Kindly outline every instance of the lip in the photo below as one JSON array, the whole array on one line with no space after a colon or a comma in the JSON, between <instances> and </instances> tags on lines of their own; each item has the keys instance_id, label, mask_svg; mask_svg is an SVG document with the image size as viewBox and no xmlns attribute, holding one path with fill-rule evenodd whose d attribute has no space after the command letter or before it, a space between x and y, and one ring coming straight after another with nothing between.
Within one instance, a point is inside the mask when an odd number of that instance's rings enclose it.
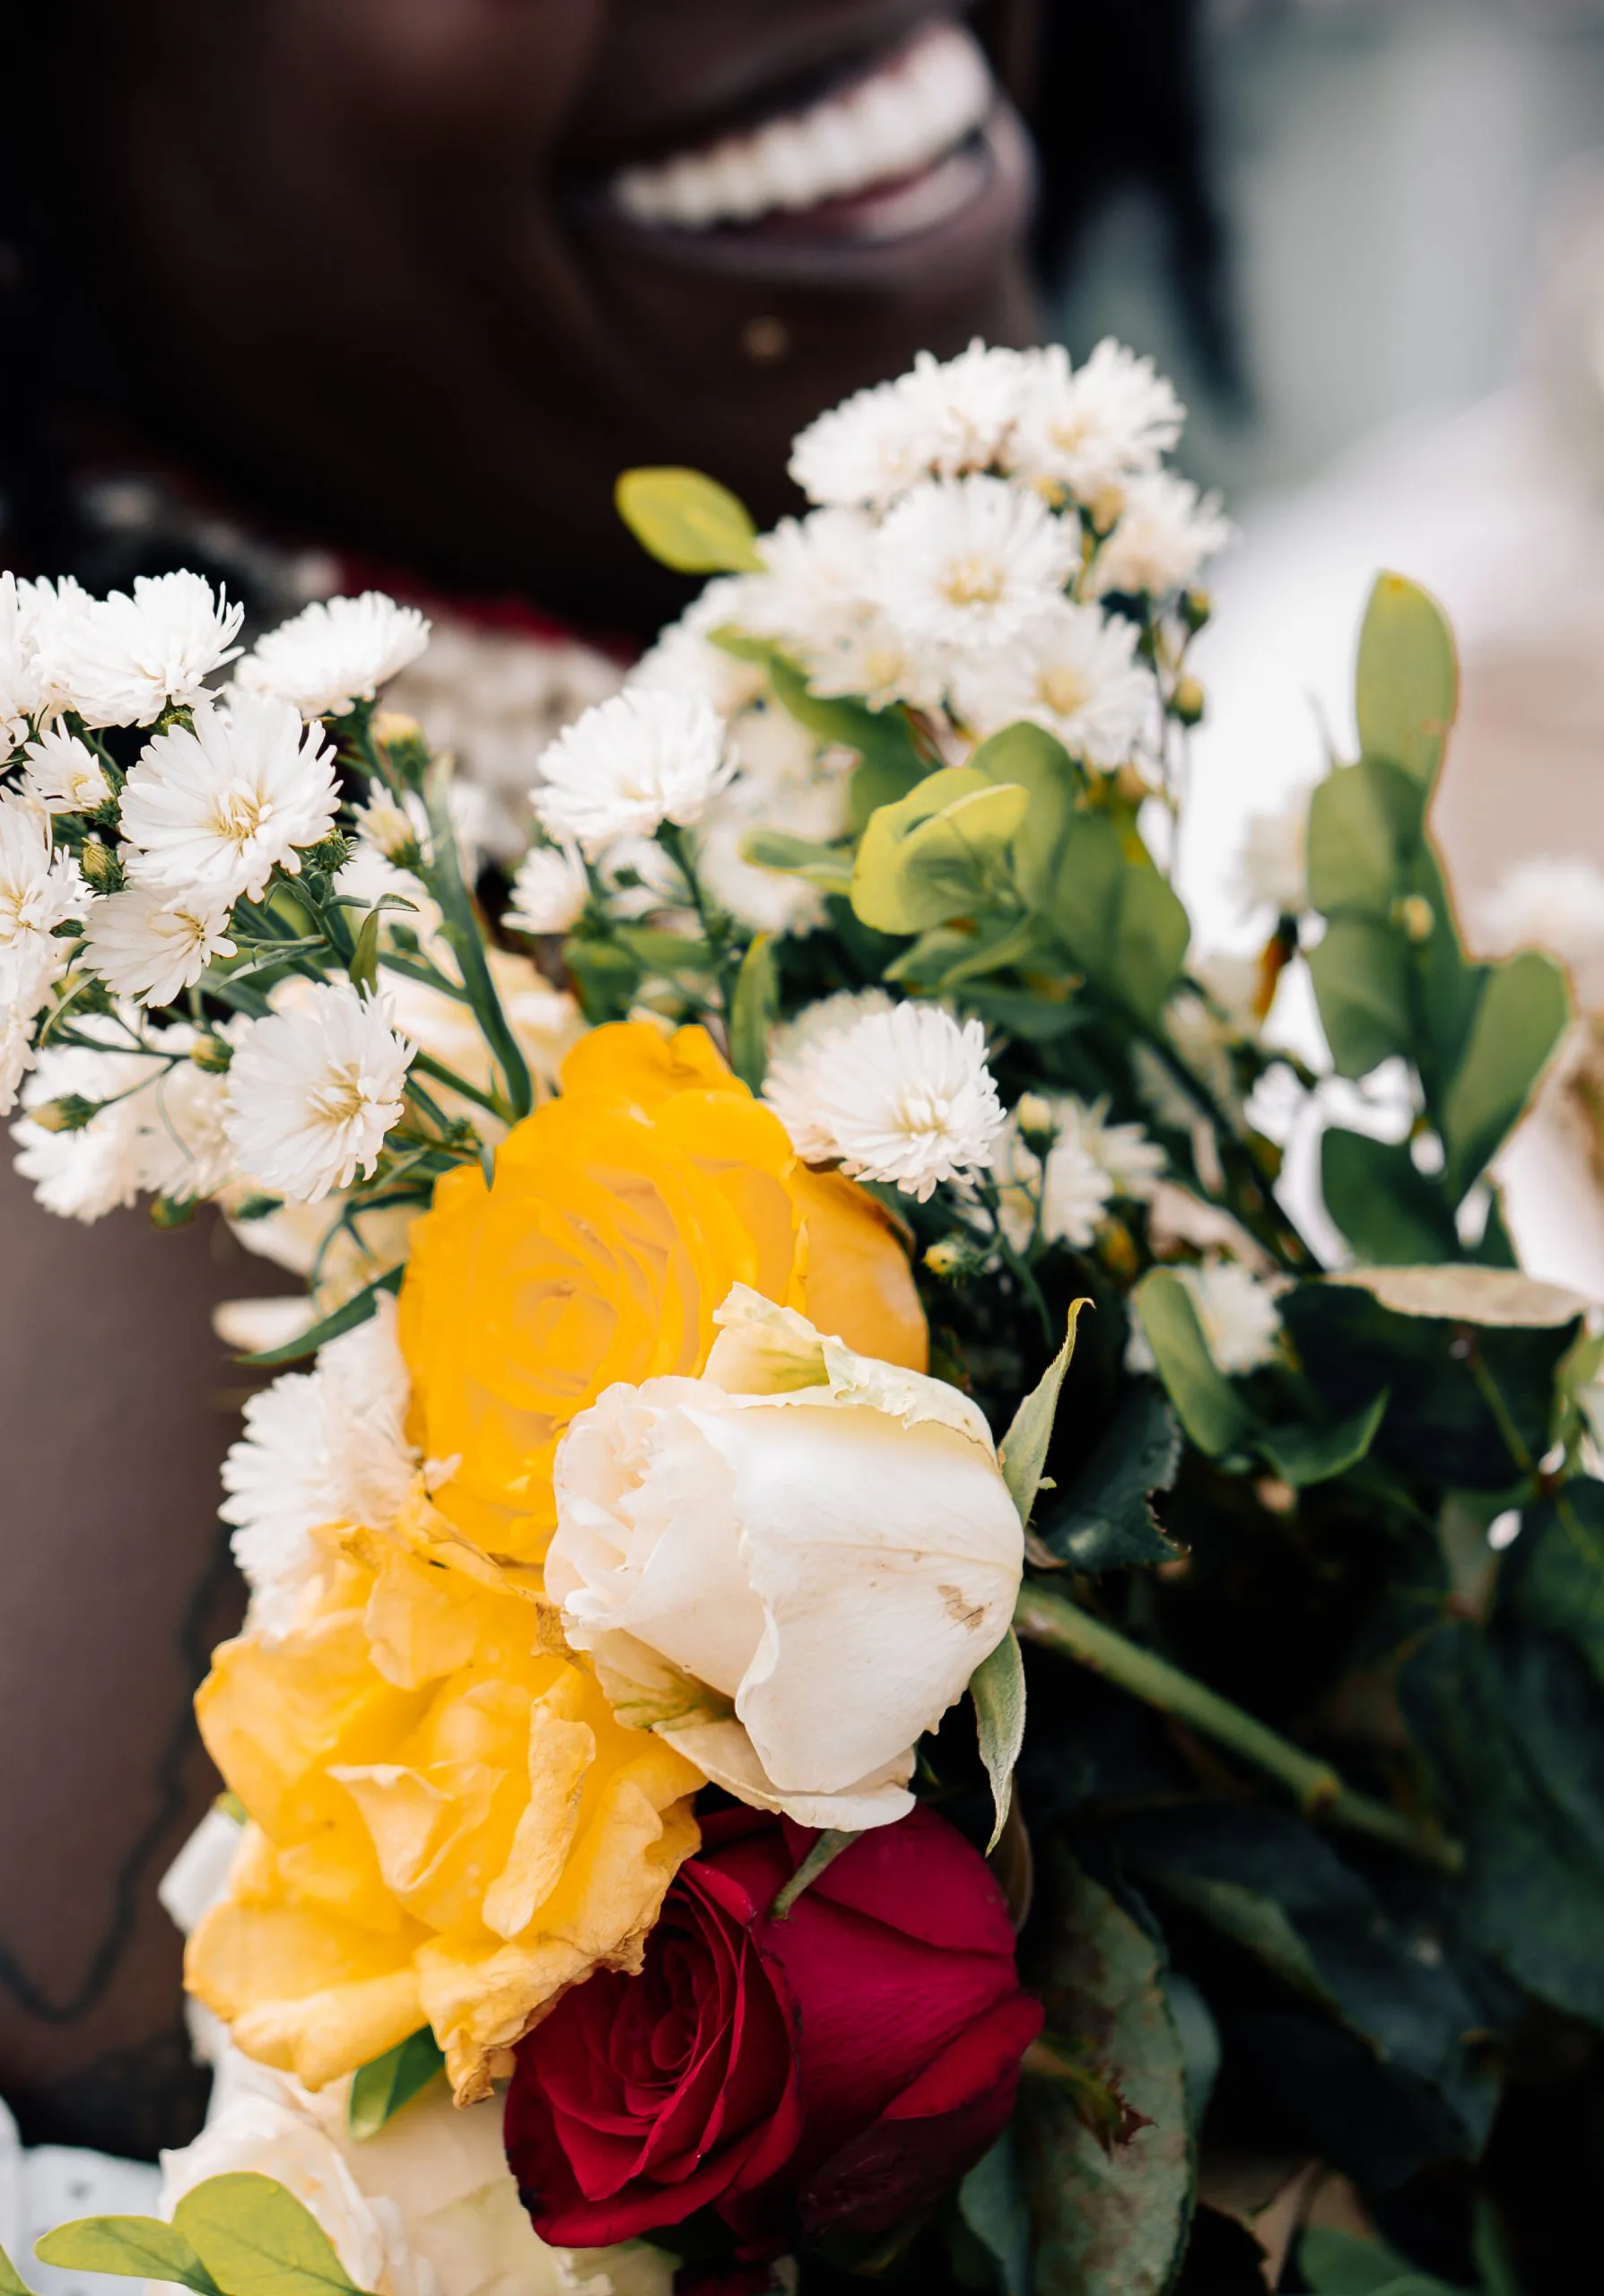
<instances>
[{"instance_id":1,"label":"lip","mask_svg":"<svg viewBox=\"0 0 1604 2296\"><path fill-rule=\"evenodd\" d=\"M992 256L1027 230L1035 194L1034 158L1019 117L1000 92L973 135L915 175L802 211L768 214L752 222L694 230L644 222L626 213L599 186L573 195L570 205L577 228L599 246L671 269L753 286L887 293L909 291L923 278Z\"/></svg>"}]
</instances>

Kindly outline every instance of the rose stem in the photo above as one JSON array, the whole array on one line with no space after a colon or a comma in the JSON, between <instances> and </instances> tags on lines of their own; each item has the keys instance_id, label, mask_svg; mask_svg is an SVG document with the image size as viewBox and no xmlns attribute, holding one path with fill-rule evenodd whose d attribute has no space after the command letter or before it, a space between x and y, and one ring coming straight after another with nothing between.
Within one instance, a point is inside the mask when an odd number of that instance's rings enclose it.
<instances>
[{"instance_id":1,"label":"rose stem","mask_svg":"<svg viewBox=\"0 0 1604 2296\"><path fill-rule=\"evenodd\" d=\"M1138 1699L1187 1723L1288 1788L1306 1814L1361 1832L1453 1872L1463 1863L1460 1847L1385 1805L1347 1787L1338 1773L1160 1657L1136 1645L1064 1597L1036 1583L1026 1583L1018 1597L1014 1622L1021 1636L1086 1665Z\"/></svg>"}]
</instances>

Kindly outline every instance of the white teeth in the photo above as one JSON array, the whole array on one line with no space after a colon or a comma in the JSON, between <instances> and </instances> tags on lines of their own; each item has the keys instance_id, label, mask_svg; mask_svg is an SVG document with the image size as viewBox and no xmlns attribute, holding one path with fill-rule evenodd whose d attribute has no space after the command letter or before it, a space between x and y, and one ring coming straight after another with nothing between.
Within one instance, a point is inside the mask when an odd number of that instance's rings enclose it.
<instances>
[{"instance_id":1,"label":"white teeth","mask_svg":"<svg viewBox=\"0 0 1604 2296\"><path fill-rule=\"evenodd\" d=\"M847 197L926 169L973 133L989 112L995 90L985 56L971 35L954 24L935 27L880 70L840 95L752 131L649 167L626 169L613 180L611 194L624 211L640 222L696 231L750 221L772 212L804 212L828 200Z\"/></svg>"}]
</instances>

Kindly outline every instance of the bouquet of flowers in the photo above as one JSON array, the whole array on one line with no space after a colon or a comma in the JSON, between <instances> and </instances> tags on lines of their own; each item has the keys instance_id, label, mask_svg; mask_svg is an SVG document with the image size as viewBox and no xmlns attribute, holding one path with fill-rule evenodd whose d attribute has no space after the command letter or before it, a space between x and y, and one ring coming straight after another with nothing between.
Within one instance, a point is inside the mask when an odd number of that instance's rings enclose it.
<instances>
[{"instance_id":1,"label":"bouquet of flowers","mask_svg":"<svg viewBox=\"0 0 1604 2296\"><path fill-rule=\"evenodd\" d=\"M1359 643L1356 754L1253 844L1268 937L1252 962L1207 961L1171 879L1219 509L1164 466L1182 412L1151 365L1106 344L1087 362L979 347L855 397L801 434L791 469L813 509L765 536L714 483L681 470L627 474L622 514L668 565L714 578L628 681L547 751L511 889L479 868L471 792L380 693L427 641L423 616L374 594L314 605L240 655L240 613L188 573L94 600L65 580L0 588L0 1088L41 1201L80 1220L144 1196L164 1225L212 1201L247 1244L303 1275L306 1296L231 1311L263 1371L224 1479L249 1613L198 1693L200 1729L229 1790L167 1883L218 2089L206 2133L166 2164L169 2220L92 2219L41 2243L47 2261L180 2283L207 2296L838 2289L851 2278L1059 2296L1275 2284L1292 2241L1308 2287L1511 2290L1509 2149L1479 2170L1510 2068L1584 2064L1604 2019L1604 1483L1596 1478L1603 1347L1580 1299L1517 1269L1495 1167L1567 1023L1565 977L1540 953L1469 961L1426 823L1456 695L1451 639L1428 596L1382 577ZM1311 983L1327 1055L1266 1022Z\"/></svg>"}]
</instances>

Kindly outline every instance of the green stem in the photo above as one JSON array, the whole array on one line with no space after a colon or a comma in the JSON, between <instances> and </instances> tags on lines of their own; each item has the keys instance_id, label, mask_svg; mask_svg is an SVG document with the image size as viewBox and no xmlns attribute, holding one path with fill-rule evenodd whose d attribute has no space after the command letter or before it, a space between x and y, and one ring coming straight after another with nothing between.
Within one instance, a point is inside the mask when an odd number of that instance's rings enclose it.
<instances>
[{"instance_id":1,"label":"green stem","mask_svg":"<svg viewBox=\"0 0 1604 2296\"><path fill-rule=\"evenodd\" d=\"M498 1096L470 1083L447 1064L420 1048L414 1053L411 1072L423 1074L507 1123L513 1121L510 1109Z\"/></svg>"},{"instance_id":2,"label":"green stem","mask_svg":"<svg viewBox=\"0 0 1604 2296\"><path fill-rule=\"evenodd\" d=\"M423 874L440 908L444 932L461 969L465 988L504 1082L505 1098L516 1119L527 1116L534 1106L533 1086L526 1059L507 1021L488 966L484 944L470 896L459 868L455 831L448 803L449 780L432 770L427 799L432 852Z\"/></svg>"},{"instance_id":3,"label":"green stem","mask_svg":"<svg viewBox=\"0 0 1604 2296\"><path fill-rule=\"evenodd\" d=\"M1306 1814L1361 1832L1454 1873L1462 1860L1457 1846L1392 1809L1348 1787L1332 1767L1307 1753L1186 1673L1136 1645L1064 1597L1037 1583L1024 1584L1014 1614L1019 1634L1091 1668L1144 1702L1186 1723L1286 1787Z\"/></svg>"}]
</instances>

